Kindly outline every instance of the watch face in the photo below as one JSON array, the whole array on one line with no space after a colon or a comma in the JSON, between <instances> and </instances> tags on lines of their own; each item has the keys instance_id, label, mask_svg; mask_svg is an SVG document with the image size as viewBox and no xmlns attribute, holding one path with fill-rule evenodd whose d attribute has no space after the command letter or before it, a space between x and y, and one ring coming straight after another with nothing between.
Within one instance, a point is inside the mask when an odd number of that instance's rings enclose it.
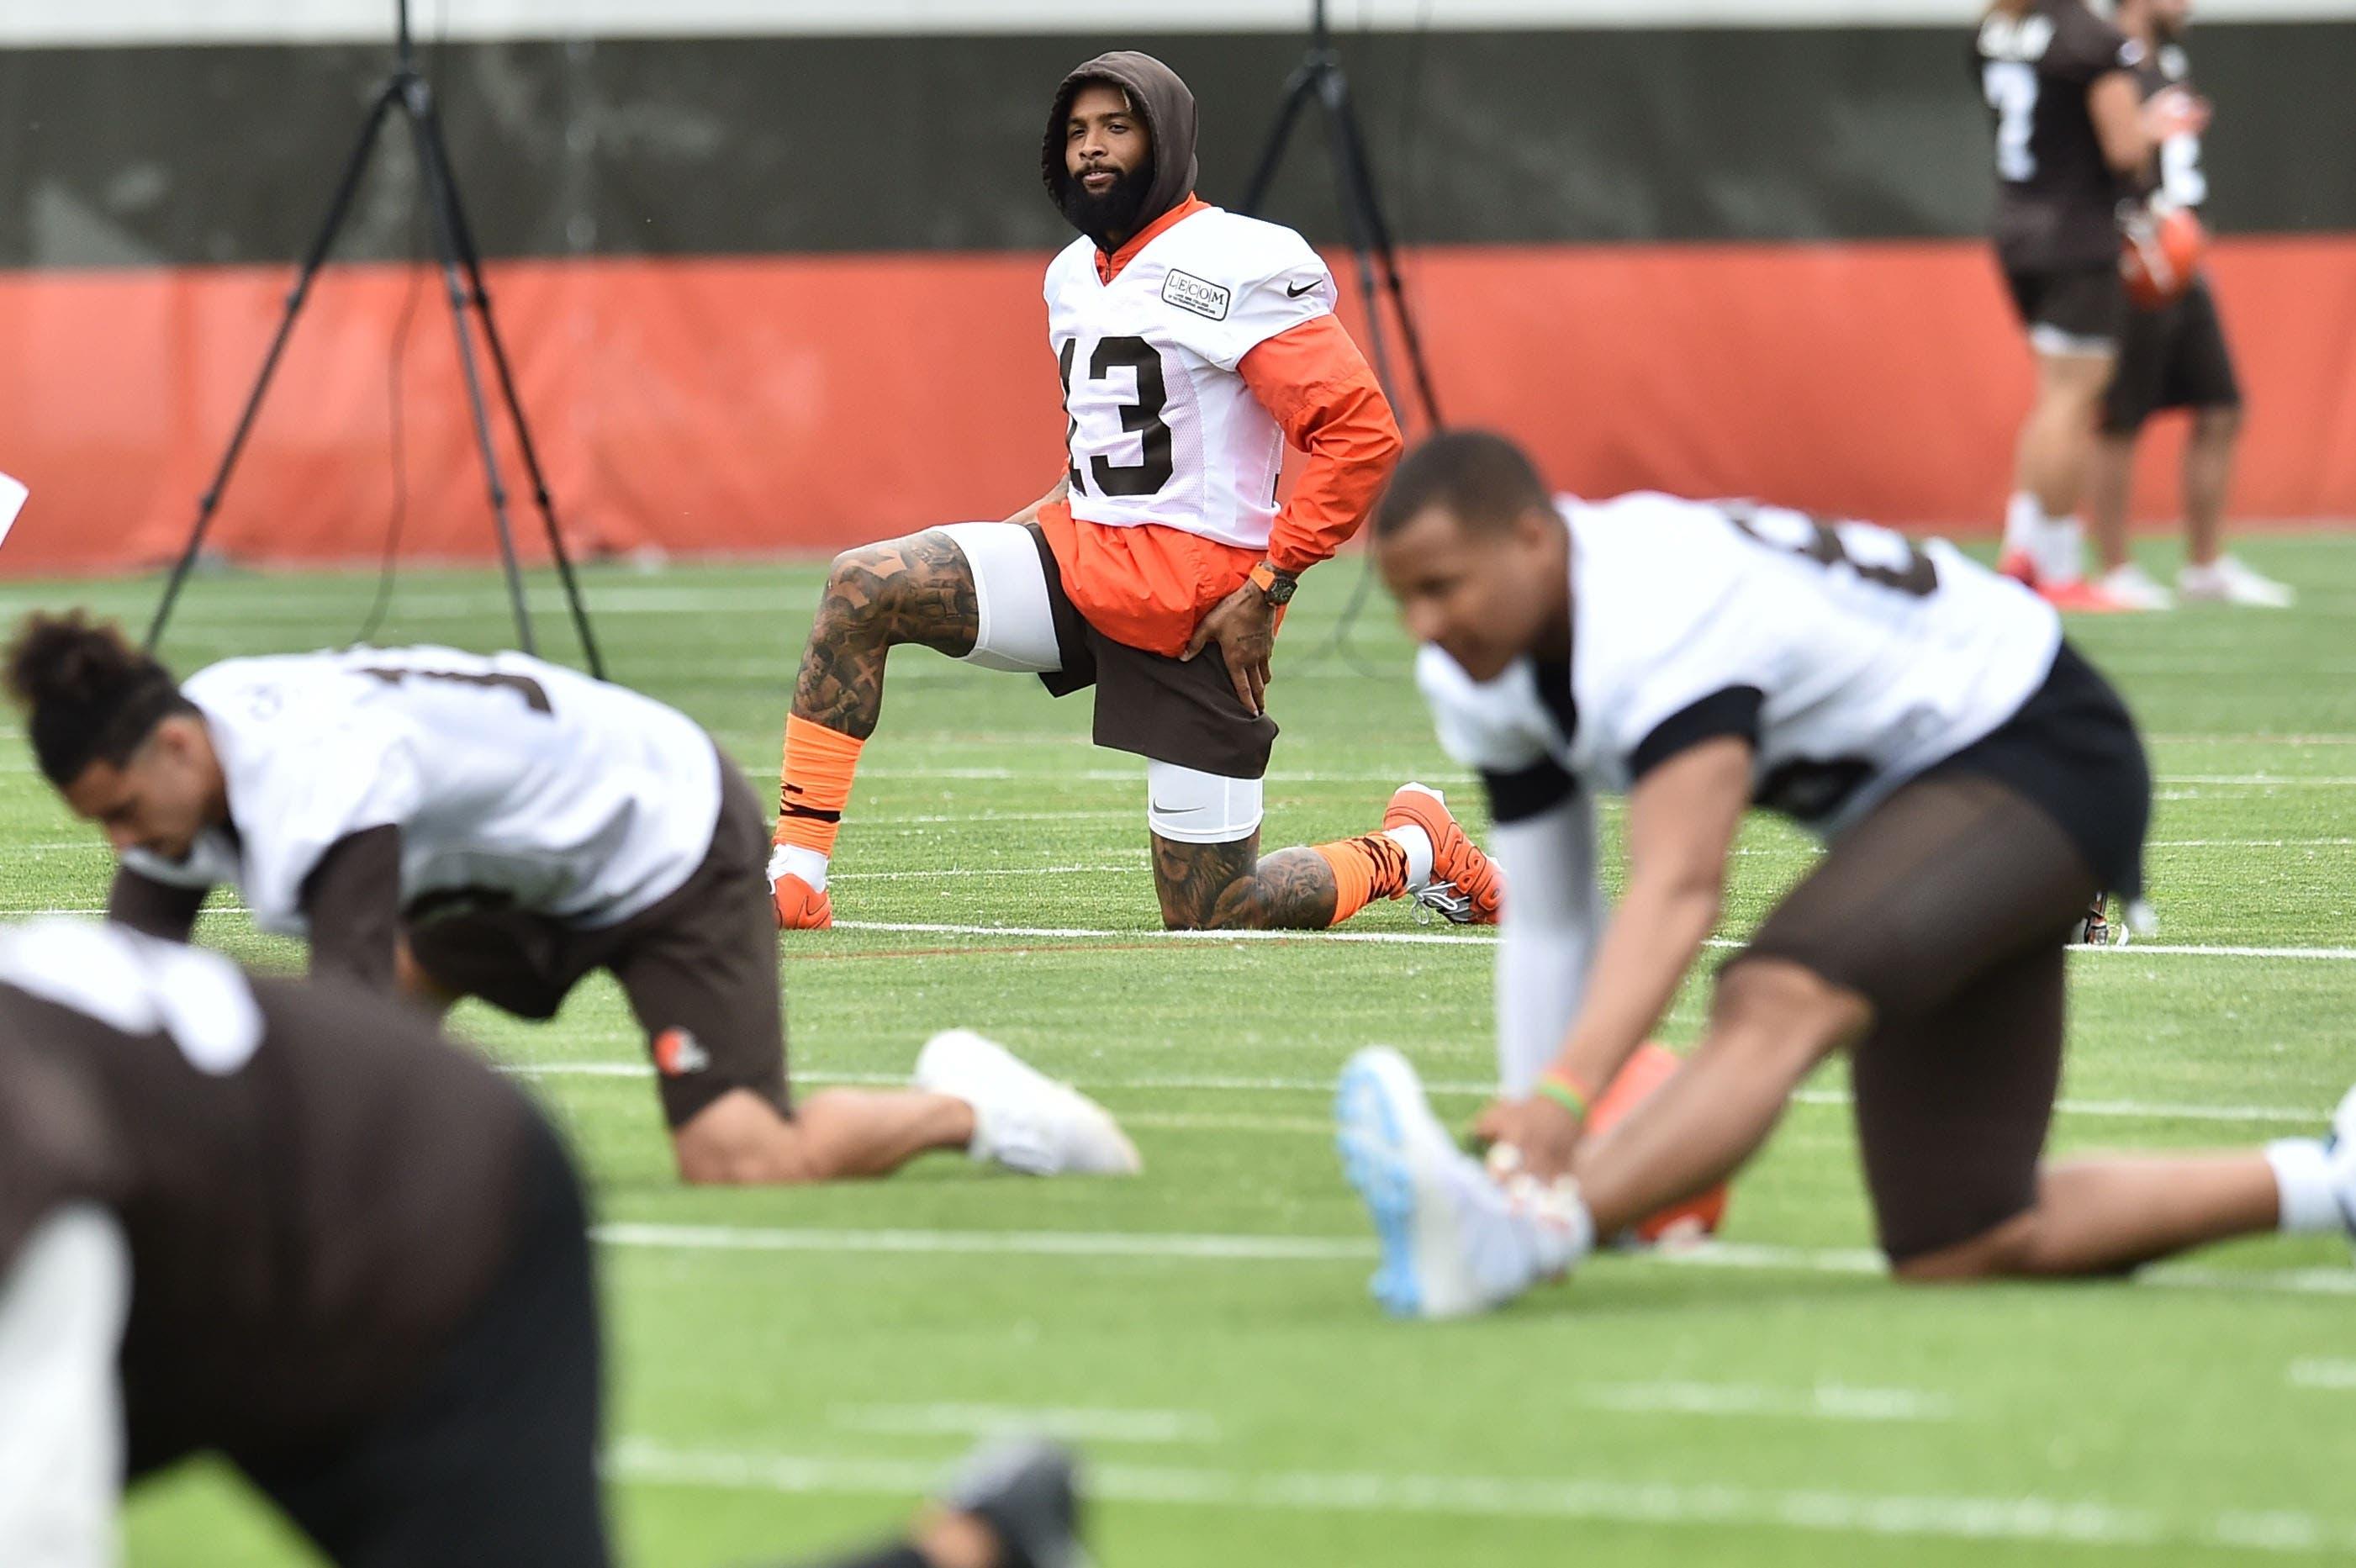
<instances>
[{"instance_id":1,"label":"watch face","mask_svg":"<svg viewBox=\"0 0 2356 1568\"><path fill-rule=\"evenodd\" d=\"M1274 578L1270 585L1264 591L1267 598L1271 604L1280 605L1287 603L1293 595L1297 586L1297 579L1279 576Z\"/></svg>"}]
</instances>

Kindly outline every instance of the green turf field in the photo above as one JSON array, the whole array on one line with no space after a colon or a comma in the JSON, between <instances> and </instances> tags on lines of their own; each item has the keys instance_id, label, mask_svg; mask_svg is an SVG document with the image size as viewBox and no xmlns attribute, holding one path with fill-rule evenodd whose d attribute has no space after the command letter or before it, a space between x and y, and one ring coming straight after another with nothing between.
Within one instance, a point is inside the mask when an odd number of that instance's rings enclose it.
<instances>
[{"instance_id":1,"label":"green turf field","mask_svg":"<svg viewBox=\"0 0 2356 1568\"><path fill-rule=\"evenodd\" d=\"M1140 764L1088 747L1086 699L1050 702L1033 682L903 650L841 842L833 894L841 928L785 944L795 1075L803 1083L895 1081L934 1028L980 1026L1103 1098L1133 1131L1149 1168L1135 1182L1028 1182L937 1157L883 1184L813 1192L693 1192L678 1189L627 1015L601 981L545 1028L462 1011L459 1029L529 1081L569 1134L595 1186L612 1351L611 1476L632 1562L731 1564L809 1553L884 1526L975 1434L1012 1423L1068 1433L1095 1463L1098 1554L1114 1568L1238 1563L2172 1562L2356 1555L2356 1272L2336 1242L2244 1243L2133 1283L1910 1292L1876 1276L1838 1072L1826 1072L1737 1189L1723 1249L1697 1262L1606 1259L1491 1320L1436 1327L1386 1322L1365 1297L1370 1234L1330 1147L1329 1085L1353 1047L1396 1042L1470 1115L1489 1061L1487 942L1377 906L1333 939L1170 939L1159 932L1146 865ZM2074 633L2127 692L2151 735L2160 791L2150 869L2164 927L2157 944L2074 958L2075 1027L2058 1146L2241 1144L2317 1128L2356 1063L2356 537L2261 539L2245 553L2304 592L2296 613L2207 611L2084 624ZM1398 781L1463 785L1431 740L1387 608L1371 605L1345 652L1333 645L1355 561L1314 574L1280 645L1269 846L1368 830ZM587 578L613 672L714 727L765 793L818 571L748 565ZM215 577L194 585L166 649L177 665L349 639L372 578ZM43 788L18 741L1 766L6 910L95 908L110 861ZM230 1482L208 1470L151 1487L131 1514L134 1563L247 1565L304 1559ZM492 576L417 572L403 578L384 640L505 646L512 638ZM1802 839L1763 822L1744 835L1725 934L1739 935L1807 860ZM144 618L153 583L0 588L5 611L79 601ZM266 965L295 959L223 910L199 935ZM1700 998L1689 990L1665 1033L1689 1041Z\"/></svg>"}]
</instances>

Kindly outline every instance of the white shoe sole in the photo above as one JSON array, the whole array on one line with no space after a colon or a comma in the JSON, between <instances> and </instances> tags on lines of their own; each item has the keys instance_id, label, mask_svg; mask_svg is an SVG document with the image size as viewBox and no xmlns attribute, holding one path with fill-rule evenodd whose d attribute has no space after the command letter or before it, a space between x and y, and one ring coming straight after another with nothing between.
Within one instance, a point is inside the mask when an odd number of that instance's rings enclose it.
<instances>
[{"instance_id":1,"label":"white shoe sole","mask_svg":"<svg viewBox=\"0 0 2356 1568\"><path fill-rule=\"evenodd\" d=\"M1455 1221L1454 1200L1440 1179L1438 1159L1459 1157L1431 1113L1412 1069L1395 1049L1376 1046L1355 1053L1341 1073L1336 1097L1337 1146L1346 1176L1367 1207L1381 1247L1381 1261L1369 1284L1370 1292L1387 1312L1406 1317L1447 1318L1481 1312L1492 1305L1471 1276Z\"/></svg>"}]
</instances>

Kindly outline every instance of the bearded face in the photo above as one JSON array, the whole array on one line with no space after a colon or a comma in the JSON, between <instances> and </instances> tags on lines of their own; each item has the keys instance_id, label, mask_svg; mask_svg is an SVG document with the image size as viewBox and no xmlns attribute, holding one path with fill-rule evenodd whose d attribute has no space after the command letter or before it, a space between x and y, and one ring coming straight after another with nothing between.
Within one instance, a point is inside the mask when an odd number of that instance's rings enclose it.
<instances>
[{"instance_id":1,"label":"bearded face","mask_svg":"<svg viewBox=\"0 0 2356 1568\"><path fill-rule=\"evenodd\" d=\"M1135 170L1106 170L1107 177L1093 180L1076 176L1066 186L1061 206L1067 222L1108 251L1136 231L1139 219L1154 175L1151 161Z\"/></svg>"}]
</instances>

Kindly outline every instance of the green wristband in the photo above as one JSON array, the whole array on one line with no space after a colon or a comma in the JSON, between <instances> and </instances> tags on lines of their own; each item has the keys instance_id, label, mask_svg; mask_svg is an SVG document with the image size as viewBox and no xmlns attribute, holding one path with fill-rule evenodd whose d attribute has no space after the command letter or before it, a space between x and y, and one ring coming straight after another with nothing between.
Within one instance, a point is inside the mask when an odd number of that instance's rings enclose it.
<instances>
[{"instance_id":1,"label":"green wristband","mask_svg":"<svg viewBox=\"0 0 2356 1568\"><path fill-rule=\"evenodd\" d=\"M1590 1109L1587 1100L1579 1092L1549 1074L1541 1078L1537 1084L1537 1093L1551 1100L1567 1110L1582 1124L1587 1120Z\"/></svg>"}]
</instances>

